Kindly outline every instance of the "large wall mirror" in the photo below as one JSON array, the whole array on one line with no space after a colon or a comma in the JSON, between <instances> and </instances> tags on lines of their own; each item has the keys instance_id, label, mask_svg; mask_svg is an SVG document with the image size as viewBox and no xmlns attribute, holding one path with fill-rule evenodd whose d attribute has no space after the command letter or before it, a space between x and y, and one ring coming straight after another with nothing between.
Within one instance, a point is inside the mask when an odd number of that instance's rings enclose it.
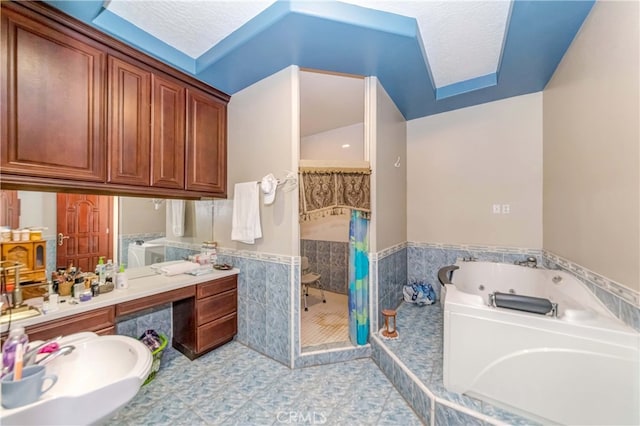
<instances>
[{"instance_id":1,"label":"large wall mirror","mask_svg":"<svg viewBox=\"0 0 640 426\"><path fill-rule=\"evenodd\" d=\"M57 267L72 263L85 271L92 271L100 256L112 259L117 263L127 264L128 243L139 241L147 241L164 237L166 233L166 200L131 197L120 197L27 191L1 190L0 195L0 225L9 229L42 228L42 238L46 243L47 250L46 268L49 273ZM8 243L5 238L2 244Z\"/></svg>"}]
</instances>

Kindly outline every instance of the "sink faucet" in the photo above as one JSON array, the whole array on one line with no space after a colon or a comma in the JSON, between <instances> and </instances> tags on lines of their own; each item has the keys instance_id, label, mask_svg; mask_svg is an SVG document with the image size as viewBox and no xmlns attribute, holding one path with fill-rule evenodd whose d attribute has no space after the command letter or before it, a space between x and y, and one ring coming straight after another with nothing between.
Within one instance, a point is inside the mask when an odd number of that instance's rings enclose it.
<instances>
[{"instance_id":1,"label":"sink faucet","mask_svg":"<svg viewBox=\"0 0 640 426\"><path fill-rule=\"evenodd\" d=\"M58 340L62 338L62 336L58 336L54 338L43 342L34 347L29 346L28 351L24 355L23 359L24 367L35 363L35 359L39 353L47 353L59 350L57 343ZM51 345L52 350L46 351L45 348Z\"/></svg>"},{"instance_id":2,"label":"sink faucet","mask_svg":"<svg viewBox=\"0 0 640 426\"><path fill-rule=\"evenodd\" d=\"M75 346L71 345L67 345L59 348L55 351L47 354L46 356L39 360L34 362L34 364L39 365L45 365L52 361L58 357L67 355L71 353L75 350Z\"/></svg>"},{"instance_id":3,"label":"sink faucet","mask_svg":"<svg viewBox=\"0 0 640 426\"><path fill-rule=\"evenodd\" d=\"M537 266L537 261L536 257L532 256L528 256L526 260L520 261L515 261L514 264L522 266L528 266L526 267L536 268Z\"/></svg>"}]
</instances>

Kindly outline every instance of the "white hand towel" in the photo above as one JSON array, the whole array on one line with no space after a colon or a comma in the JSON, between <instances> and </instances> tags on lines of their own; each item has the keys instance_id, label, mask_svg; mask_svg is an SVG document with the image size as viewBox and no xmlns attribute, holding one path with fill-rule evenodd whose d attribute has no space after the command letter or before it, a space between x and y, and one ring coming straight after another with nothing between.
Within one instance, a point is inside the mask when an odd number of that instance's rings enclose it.
<instances>
[{"instance_id":1,"label":"white hand towel","mask_svg":"<svg viewBox=\"0 0 640 426\"><path fill-rule=\"evenodd\" d=\"M259 197L259 185L255 182L236 183L234 187L234 195L231 239L248 244L254 244L255 240L262 237L260 222Z\"/></svg>"},{"instance_id":2,"label":"white hand towel","mask_svg":"<svg viewBox=\"0 0 640 426\"><path fill-rule=\"evenodd\" d=\"M171 276L176 275L187 273L197 269L201 267L201 265L197 263L185 261L181 263L177 263L160 268L160 272L167 276Z\"/></svg>"},{"instance_id":3,"label":"white hand towel","mask_svg":"<svg viewBox=\"0 0 640 426\"><path fill-rule=\"evenodd\" d=\"M185 209L185 200L171 200L171 217L172 229L174 236L180 237L184 236Z\"/></svg>"}]
</instances>

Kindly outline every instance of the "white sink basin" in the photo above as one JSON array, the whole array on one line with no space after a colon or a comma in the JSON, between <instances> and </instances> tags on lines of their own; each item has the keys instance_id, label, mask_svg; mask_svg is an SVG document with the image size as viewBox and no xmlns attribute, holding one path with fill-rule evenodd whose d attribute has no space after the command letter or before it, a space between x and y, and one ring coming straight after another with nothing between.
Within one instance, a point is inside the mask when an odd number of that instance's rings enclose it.
<instances>
[{"instance_id":1,"label":"white sink basin","mask_svg":"<svg viewBox=\"0 0 640 426\"><path fill-rule=\"evenodd\" d=\"M94 333L79 333L59 339L60 346L71 345L75 346L75 350L70 354L58 357L46 365L46 374L56 374L58 378L57 383L35 403L13 409L0 408L0 416L3 425L83 425L96 423L106 419L133 398L150 372L152 361L151 351L143 344L137 340L129 337L116 335L108 336L99 336Z\"/></svg>"}]
</instances>

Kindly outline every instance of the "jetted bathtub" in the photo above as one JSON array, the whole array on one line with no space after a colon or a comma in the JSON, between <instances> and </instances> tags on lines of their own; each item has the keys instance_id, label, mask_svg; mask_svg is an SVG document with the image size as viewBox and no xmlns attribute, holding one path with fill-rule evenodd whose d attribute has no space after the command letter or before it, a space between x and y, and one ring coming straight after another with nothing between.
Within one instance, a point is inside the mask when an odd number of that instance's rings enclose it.
<instances>
[{"instance_id":1,"label":"jetted bathtub","mask_svg":"<svg viewBox=\"0 0 640 426\"><path fill-rule=\"evenodd\" d=\"M579 280L566 272L499 263L459 261L449 280L444 279L444 329L443 380L448 390L478 398L539 421L576 425L640 425L640 377L639 360L640 334L617 319ZM495 292L535 297L557 303L557 313L542 314L497 307L490 295Z\"/></svg>"}]
</instances>

